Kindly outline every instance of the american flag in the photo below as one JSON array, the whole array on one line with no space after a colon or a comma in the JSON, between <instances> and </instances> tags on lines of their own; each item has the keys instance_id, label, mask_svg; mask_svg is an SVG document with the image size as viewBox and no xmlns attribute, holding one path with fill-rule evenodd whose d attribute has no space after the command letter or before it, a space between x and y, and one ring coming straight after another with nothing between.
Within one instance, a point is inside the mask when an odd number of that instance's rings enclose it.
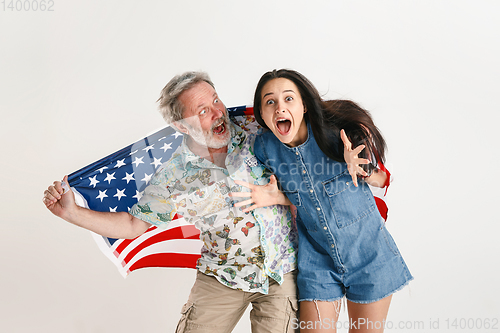
<instances>
[{"instance_id":1,"label":"american flag","mask_svg":"<svg viewBox=\"0 0 500 333\"><path fill-rule=\"evenodd\" d=\"M169 160L172 154L182 142L182 134L168 126L155 133L97 161L69 175L68 181L75 194L78 205L97 211L114 212L128 211L140 199L145 188L158 167ZM142 235L132 240L107 238L93 233L94 238L102 251L117 267L121 274L125 277L133 270L148 267L174 267L195 268L196 262L199 257L202 244L199 238L199 230L187 222L181 217L177 217L166 229L153 226ZM228 108L230 117L240 116L253 117L253 108L244 106Z\"/></svg>"},{"instance_id":2,"label":"american flag","mask_svg":"<svg viewBox=\"0 0 500 333\"><path fill-rule=\"evenodd\" d=\"M115 212L128 211L140 199L145 188L158 167L169 160L172 154L182 142L182 135L168 126L155 133L144 138L69 175L68 180L79 205L96 211ZM197 260L200 256L202 243L199 238L200 232L194 225L188 223L181 217L176 215L175 219L170 223L166 229L152 226L143 234L134 239L114 239L105 237L92 233L100 249L117 267L120 273L125 277L131 272L137 269L151 267L164 267L195 268ZM258 126L253 115L253 108L245 106L228 108L229 115L236 118L236 122L253 122L251 126ZM387 217L387 207L385 203L385 190L371 187L375 200L384 221ZM379 167L384 171L388 172L380 162ZM388 178L386 189L389 184Z\"/></svg>"}]
</instances>

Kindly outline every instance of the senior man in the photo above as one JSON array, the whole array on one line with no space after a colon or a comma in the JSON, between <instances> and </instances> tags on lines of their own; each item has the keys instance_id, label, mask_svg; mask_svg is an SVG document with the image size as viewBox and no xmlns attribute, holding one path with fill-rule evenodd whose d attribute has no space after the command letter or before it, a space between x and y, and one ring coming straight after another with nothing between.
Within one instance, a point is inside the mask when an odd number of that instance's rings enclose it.
<instances>
[{"instance_id":1,"label":"senior man","mask_svg":"<svg viewBox=\"0 0 500 333\"><path fill-rule=\"evenodd\" d=\"M202 72L187 72L173 78L162 91L159 99L160 111L165 120L184 134L184 140L170 160L162 165L153 177L139 202L127 213L96 212L76 206L74 196L70 190L65 195L60 181L55 183L44 192L44 203L51 212L69 222L107 237L118 238L135 238L147 230L151 225L166 226L178 213L201 230L200 237L203 242L196 280L188 300L181 310L181 317L176 332L231 332L248 306L252 304L250 318L253 332L293 332L291 321L297 317L296 282L296 232L292 223L289 202L283 194L270 191L268 198L262 199L266 204L277 203L273 206L261 207L254 203L257 208L246 214L235 206L229 192L237 192L241 181L263 186L269 182L266 171L253 154L254 135L247 133L229 119L226 109L207 74Z\"/></svg>"}]
</instances>

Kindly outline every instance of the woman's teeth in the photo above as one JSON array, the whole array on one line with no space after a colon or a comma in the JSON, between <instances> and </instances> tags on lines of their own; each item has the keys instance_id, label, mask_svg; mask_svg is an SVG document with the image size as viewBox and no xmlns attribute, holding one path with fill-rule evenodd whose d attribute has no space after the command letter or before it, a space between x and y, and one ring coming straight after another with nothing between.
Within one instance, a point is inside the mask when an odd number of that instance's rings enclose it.
<instances>
[{"instance_id":1,"label":"woman's teeth","mask_svg":"<svg viewBox=\"0 0 500 333\"><path fill-rule=\"evenodd\" d=\"M278 130L281 134L287 134L289 131L291 127L291 121L287 119L280 119L276 121L276 126Z\"/></svg>"}]
</instances>

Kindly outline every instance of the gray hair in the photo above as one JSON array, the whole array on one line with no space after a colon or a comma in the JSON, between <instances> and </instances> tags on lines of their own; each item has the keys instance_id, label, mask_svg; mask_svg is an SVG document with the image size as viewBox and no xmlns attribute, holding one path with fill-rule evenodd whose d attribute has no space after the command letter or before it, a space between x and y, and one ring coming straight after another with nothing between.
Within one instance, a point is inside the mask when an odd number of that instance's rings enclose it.
<instances>
[{"instance_id":1,"label":"gray hair","mask_svg":"<svg viewBox=\"0 0 500 333\"><path fill-rule=\"evenodd\" d=\"M207 73L199 71L198 72L190 71L173 77L162 90L159 99L156 101L159 102L159 109L160 113L167 123L171 124L176 121L180 121L183 119L184 105L179 101L178 97L185 91L191 88L196 84L200 82L206 82L215 88Z\"/></svg>"}]
</instances>

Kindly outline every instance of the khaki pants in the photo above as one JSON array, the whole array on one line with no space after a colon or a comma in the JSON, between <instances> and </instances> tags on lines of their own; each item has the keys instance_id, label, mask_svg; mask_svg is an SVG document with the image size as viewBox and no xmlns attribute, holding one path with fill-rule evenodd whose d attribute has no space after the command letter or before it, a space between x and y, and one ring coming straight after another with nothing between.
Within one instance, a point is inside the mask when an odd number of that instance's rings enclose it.
<instances>
[{"instance_id":1,"label":"khaki pants","mask_svg":"<svg viewBox=\"0 0 500 333\"><path fill-rule=\"evenodd\" d=\"M197 277L188 301L183 307L181 312L182 316L177 327L176 333L190 332L194 333L199 332L207 333L212 332L216 333L231 332L251 302L252 308L250 315L252 333L285 333L299 331L292 329L292 323L297 322L298 312L296 281L296 272L284 274L284 282L280 285L270 278L269 295L264 295L257 292L253 293L232 289L223 285L213 277L198 272Z\"/></svg>"}]
</instances>

